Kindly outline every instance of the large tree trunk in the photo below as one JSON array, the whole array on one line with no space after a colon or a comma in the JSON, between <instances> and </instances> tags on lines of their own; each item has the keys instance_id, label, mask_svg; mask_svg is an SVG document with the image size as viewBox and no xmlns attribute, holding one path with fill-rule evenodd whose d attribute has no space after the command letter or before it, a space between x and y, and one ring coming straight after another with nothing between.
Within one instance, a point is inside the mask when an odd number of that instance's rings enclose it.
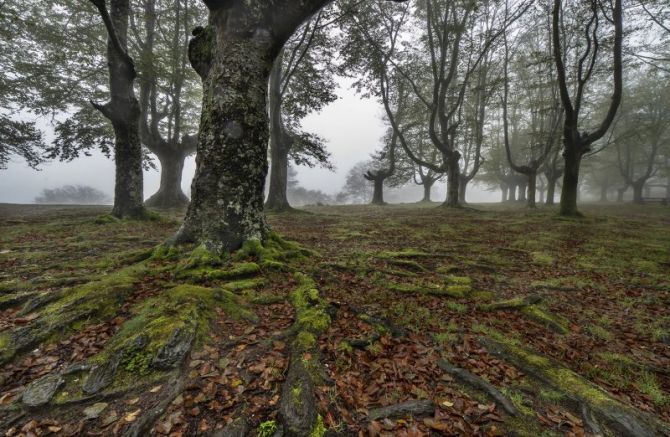
<instances>
[{"instance_id":1,"label":"large tree trunk","mask_svg":"<svg viewBox=\"0 0 670 437\"><path fill-rule=\"evenodd\" d=\"M268 209L276 211L283 211L292 209L287 198L288 175L288 155L290 148L290 139L287 135L283 123L281 111L281 77L282 57L281 53L277 58L271 73L269 96L270 130L271 170L270 174L269 191L265 206Z\"/></svg>"},{"instance_id":2,"label":"large tree trunk","mask_svg":"<svg viewBox=\"0 0 670 437\"><path fill-rule=\"evenodd\" d=\"M105 3L94 3L103 17L110 19L106 23L109 36L107 54L110 89L110 101L103 105L93 104L103 115L111 121L115 136L115 194L112 214L117 217L139 218L144 216L142 152L139 132L140 114L140 106L134 92L134 83L136 72L132 61L127 54L127 40L130 6L130 0L113 0L108 15Z\"/></svg>"},{"instance_id":3,"label":"large tree trunk","mask_svg":"<svg viewBox=\"0 0 670 437\"><path fill-rule=\"evenodd\" d=\"M560 210L560 214L566 216L576 216L580 215L577 208L577 204L579 187L579 176L581 161L582 157L576 146L566 146L564 154L565 164L561 196Z\"/></svg>"},{"instance_id":4,"label":"large tree trunk","mask_svg":"<svg viewBox=\"0 0 670 437\"><path fill-rule=\"evenodd\" d=\"M161 175L160 186L157 192L146 201L145 205L158 208L182 208L189 204L189 198L184 194L181 187L183 170L185 159L184 153L174 152L172 153L162 153L157 155L161 165Z\"/></svg>"},{"instance_id":5,"label":"large tree trunk","mask_svg":"<svg viewBox=\"0 0 670 437\"><path fill-rule=\"evenodd\" d=\"M532 173L528 175L527 201L528 207L532 208L536 208L536 189L537 173L533 171Z\"/></svg>"},{"instance_id":6,"label":"large tree trunk","mask_svg":"<svg viewBox=\"0 0 670 437\"><path fill-rule=\"evenodd\" d=\"M443 205L446 207L457 208L461 206L459 202L459 192L460 172L460 168L459 164L460 156L456 151L448 158L447 185L447 197Z\"/></svg>"},{"instance_id":7,"label":"large tree trunk","mask_svg":"<svg viewBox=\"0 0 670 437\"><path fill-rule=\"evenodd\" d=\"M268 168L267 157L268 127L267 100L267 85L274 58L273 41L269 31L245 21L245 14L236 15L226 9L214 9L210 15L210 27L201 31L191 43L189 54L193 66L203 78L204 93L196 162L197 168L192 187L192 197L184 223L175 237L175 243L196 242L203 244L211 251L221 253L236 250L247 240L265 240L268 229L263 211L264 183Z\"/></svg>"},{"instance_id":8,"label":"large tree trunk","mask_svg":"<svg viewBox=\"0 0 670 437\"><path fill-rule=\"evenodd\" d=\"M371 204L376 205L384 205L383 190L383 186L385 177L378 176L374 178L373 183L374 188L373 191L373 195L372 199Z\"/></svg>"}]
</instances>

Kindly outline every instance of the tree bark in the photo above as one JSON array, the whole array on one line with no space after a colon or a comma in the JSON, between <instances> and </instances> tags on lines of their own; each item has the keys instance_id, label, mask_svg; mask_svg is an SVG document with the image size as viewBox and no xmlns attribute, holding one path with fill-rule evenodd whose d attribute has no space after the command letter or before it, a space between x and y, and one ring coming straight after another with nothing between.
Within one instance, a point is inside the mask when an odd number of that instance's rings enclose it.
<instances>
[{"instance_id":1,"label":"tree bark","mask_svg":"<svg viewBox=\"0 0 670 437\"><path fill-rule=\"evenodd\" d=\"M283 123L281 111L281 78L282 56L281 53L275 61L270 78L269 101L270 123L270 140L271 166L268 196L264 208L275 211L284 211L292 209L288 201L287 193L288 181L288 156L291 144L291 139L286 133Z\"/></svg>"},{"instance_id":2,"label":"tree bark","mask_svg":"<svg viewBox=\"0 0 670 437\"><path fill-rule=\"evenodd\" d=\"M460 176L459 187L459 201L463 204L467 204L466 197L467 183L468 185L469 180L465 177Z\"/></svg>"},{"instance_id":3,"label":"tree bark","mask_svg":"<svg viewBox=\"0 0 670 437\"><path fill-rule=\"evenodd\" d=\"M112 124L115 136L115 194L112 215L121 218L142 218L145 213L143 202L143 180L142 153L139 130L140 116L140 107L134 91L134 82L136 75L134 63L127 53L127 39L130 10L130 0L111 0L109 13L105 2L100 0L92 0L104 21L108 34L108 43L107 54L110 90L110 101L104 105L92 103Z\"/></svg>"},{"instance_id":4,"label":"tree bark","mask_svg":"<svg viewBox=\"0 0 670 437\"><path fill-rule=\"evenodd\" d=\"M519 184L518 189L518 193L517 200L520 202L526 202L527 199L526 194L527 187L527 183L523 183Z\"/></svg>"},{"instance_id":5,"label":"tree bark","mask_svg":"<svg viewBox=\"0 0 670 437\"><path fill-rule=\"evenodd\" d=\"M547 185L547 194L545 204L548 205L554 205L555 203L555 193L557 181L557 178L548 178Z\"/></svg>"},{"instance_id":6,"label":"tree bark","mask_svg":"<svg viewBox=\"0 0 670 437\"><path fill-rule=\"evenodd\" d=\"M576 146L566 147L564 154L565 165L561 195L560 210L560 214L566 216L578 216L582 215L578 211L577 205L579 185L579 175L582 156L581 152L576 150Z\"/></svg>"},{"instance_id":7,"label":"tree bark","mask_svg":"<svg viewBox=\"0 0 670 437\"><path fill-rule=\"evenodd\" d=\"M506 185L501 184L500 186L501 192L501 202L503 202L503 203L508 201L508 196L509 186L505 184Z\"/></svg>"},{"instance_id":8,"label":"tree bark","mask_svg":"<svg viewBox=\"0 0 670 437\"><path fill-rule=\"evenodd\" d=\"M638 204L643 204L643 192L645 184L644 181L636 181L636 182L632 184L633 190L633 203Z\"/></svg>"},{"instance_id":9,"label":"tree bark","mask_svg":"<svg viewBox=\"0 0 670 437\"><path fill-rule=\"evenodd\" d=\"M527 201L528 207L532 208L536 208L536 191L537 173L533 172L528 175Z\"/></svg>"},{"instance_id":10,"label":"tree bark","mask_svg":"<svg viewBox=\"0 0 670 437\"><path fill-rule=\"evenodd\" d=\"M174 243L195 242L203 244L211 251L221 253L237 250L247 240L265 240L268 230L263 210L264 184L268 167L267 158L268 126L267 101L267 84L276 52L270 31L264 28L251 10L246 10L244 3L231 7L240 11L217 8L210 11L210 27L200 30L190 44L189 57L193 66L203 78L204 92L196 161L197 167L192 187L192 198L183 224L174 239Z\"/></svg>"},{"instance_id":11,"label":"tree bark","mask_svg":"<svg viewBox=\"0 0 670 437\"><path fill-rule=\"evenodd\" d=\"M445 201L443 204L444 207L456 208L460 208L459 197L460 168L459 164L460 156L459 152L454 151L448 159L447 182L447 196Z\"/></svg>"},{"instance_id":12,"label":"tree bark","mask_svg":"<svg viewBox=\"0 0 670 437\"><path fill-rule=\"evenodd\" d=\"M511 202L516 202L517 199L516 194L517 189L517 185L513 184L512 183L509 187L509 192L508 201Z\"/></svg>"},{"instance_id":13,"label":"tree bark","mask_svg":"<svg viewBox=\"0 0 670 437\"><path fill-rule=\"evenodd\" d=\"M161 177L159 190L147 200L144 205L157 208L182 208L189 204L189 199L184 193L181 188L183 169L186 156L184 153L166 153L164 152L156 155L161 163Z\"/></svg>"},{"instance_id":14,"label":"tree bark","mask_svg":"<svg viewBox=\"0 0 670 437\"><path fill-rule=\"evenodd\" d=\"M431 193L434 182L430 181L424 181L423 185L423 189L424 193L421 202L425 202L427 203L432 202L431 197Z\"/></svg>"},{"instance_id":15,"label":"tree bark","mask_svg":"<svg viewBox=\"0 0 670 437\"><path fill-rule=\"evenodd\" d=\"M385 204L383 196L383 186L385 177L376 177L373 181L373 195L372 199L371 204L376 205L383 205Z\"/></svg>"}]
</instances>

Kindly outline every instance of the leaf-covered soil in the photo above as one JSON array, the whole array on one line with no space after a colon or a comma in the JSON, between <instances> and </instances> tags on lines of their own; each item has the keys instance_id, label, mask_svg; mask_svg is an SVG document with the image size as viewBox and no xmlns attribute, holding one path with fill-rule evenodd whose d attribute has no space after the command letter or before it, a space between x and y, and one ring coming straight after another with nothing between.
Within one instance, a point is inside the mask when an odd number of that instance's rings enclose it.
<instances>
[{"instance_id":1,"label":"leaf-covered soil","mask_svg":"<svg viewBox=\"0 0 670 437\"><path fill-rule=\"evenodd\" d=\"M552 209L527 210L519 207L483 206L455 211L430 206L314 207L303 212L269 215L274 230L284 238L266 251L250 247L231 259L211 260L194 248L172 252L160 246L178 227L180 217L171 214L152 221L115 221L99 208L0 205L0 410L0 432L4 435L240 435L225 427L244 418L247 435L372 435L641 435L664 435L670 424L670 211L667 207L585 206L586 219L560 220ZM302 412L310 431L292 431L288 410ZM305 367L308 382L294 378Z\"/></svg>"}]
</instances>

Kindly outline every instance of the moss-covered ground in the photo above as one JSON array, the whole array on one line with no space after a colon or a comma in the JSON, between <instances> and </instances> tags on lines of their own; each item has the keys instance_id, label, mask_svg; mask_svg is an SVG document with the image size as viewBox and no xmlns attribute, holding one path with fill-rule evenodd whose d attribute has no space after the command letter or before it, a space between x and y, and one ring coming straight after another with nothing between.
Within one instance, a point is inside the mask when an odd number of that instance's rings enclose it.
<instances>
[{"instance_id":1,"label":"moss-covered ground","mask_svg":"<svg viewBox=\"0 0 670 437\"><path fill-rule=\"evenodd\" d=\"M206 435L243 416L249 421L251 435L272 435L281 422L280 401L292 351L302 351L304 363L319 363L313 370L318 414L312 433L415 435L590 435L578 401L594 407L623 405L661 424L670 424L670 210L666 207L584 206L585 219L559 219L553 209L487 206L455 211L423 205L305 208L309 213L269 215L275 233L265 247L252 243L231 257L218 258L197 247L171 249L160 245L178 228L180 216L163 216L153 221L106 221L104 208L0 206L0 433L10 435L122 435L163 399L171 400L146 431L160 435ZM483 379L509 398L520 414L509 417L491 398L439 369L440 357ZM369 423L367 410L416 399L430 399L437 405L433 416L399 417ZM25 410L20 399L26 387L53 373L64 378L49 405ZM100 369L112 361L117 368L98 391L89 394L91 368ZM180 358L178 344L189 345L185 356Z\"/></svg>"}]
</instances>

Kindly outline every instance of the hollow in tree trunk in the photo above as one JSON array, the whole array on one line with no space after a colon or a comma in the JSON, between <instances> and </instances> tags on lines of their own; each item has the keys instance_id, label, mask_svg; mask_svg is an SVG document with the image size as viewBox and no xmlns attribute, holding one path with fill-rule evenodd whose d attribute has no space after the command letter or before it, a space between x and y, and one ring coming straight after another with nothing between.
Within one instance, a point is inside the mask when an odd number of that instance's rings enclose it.
<instances>
[{"instance_id":1,"label":"hollow in tree trunk","mask_svg":"<svg viewBox=\"0 0 670 437\"><path fill-rule=\"evenodd\" d=\"M161 164L161 176L160 185L158 191L145 202L146 206L158 208L182 208L189 204L189 198L183 192L181 187L183 170L185 159L185 155L179 152L169 153L156 154Z\"/></svg>"}]
</instances>

